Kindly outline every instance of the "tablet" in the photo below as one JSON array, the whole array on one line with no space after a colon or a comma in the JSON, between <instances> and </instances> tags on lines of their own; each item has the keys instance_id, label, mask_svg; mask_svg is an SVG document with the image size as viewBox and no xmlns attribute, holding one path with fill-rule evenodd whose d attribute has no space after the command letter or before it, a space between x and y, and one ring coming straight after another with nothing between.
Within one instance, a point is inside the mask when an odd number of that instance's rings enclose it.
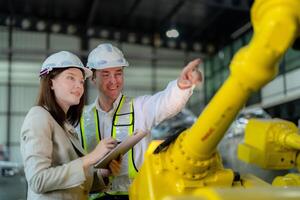
<instances>
[{"instance_id":1,"label":"tablet","mask_svg":"<svg viewBox=\"0 0 300 200\"><path fill-rule=\"evenodd\" d=\"M126 138L119 144L113 149L108 153L93 166L96 168L108 168L108 165L112 159L117 159L119 155L123 155L126 153L137 143L148 134L150 133L146 132L143 132L138 131L137 133L136 131L133 135L129 136Z\"/></svg>"}]
</instances>

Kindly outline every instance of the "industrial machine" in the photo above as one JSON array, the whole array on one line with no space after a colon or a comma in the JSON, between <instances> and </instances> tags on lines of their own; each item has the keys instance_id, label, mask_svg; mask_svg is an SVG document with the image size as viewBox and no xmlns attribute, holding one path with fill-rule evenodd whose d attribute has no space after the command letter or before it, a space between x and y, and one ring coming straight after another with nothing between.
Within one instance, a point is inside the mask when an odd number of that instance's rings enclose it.
<instances>
[{"instance_id":1,"label":"industrial machine","mask_svg":"<svg viewBox=\"0 0 300 200\"><path fill-rule=\"evenodd\" d=\"M256 91L274 78L278 70L277 65L285 52L300 35L300 0L256 0L251 10L251 18L254 30L253 37L248 45L237 52L230 65L231 74L204 110L192 127L182 132L170 145L166 146L160 141L153 141L146 152L145 160L138 174L130 188L129 195L131 200L158 200L193 199L216 200L254 199L285 200L300 199L300 188L276 188L252 175L239 175L228 169L224 169L221 159L216 149L225 132L252 92ZM250 143L241 148L240 157L249 162L256 162L265 167L274 167L278 164L287 167L293 167L300 162L296 152L299 151L299 139L295 129L281 122L277 122L282 129L278 130L281 134L264 134L260 136L267 128L259 132L250 128L250 132L256 134L251 136ZM288 156L287 161L280 162L281 156ZM276 138L275 142L271 142L266 145L270 138ZM274 156L271 152L276 147L278 151ZM291 149L291 152L285 153L281 152ZM272 126L266 124L259 127ZM284 131L287 126L289 131ZM265 138L265 142L260 141ZM287 134L292 136L284 136Z\"/></svg>"},{"instance_id":2,"label":"industrial machine","mask_svg":"<svg viewBox=\"0 0 300 200\"><path fill-rule=\"evenodd\" d=\"M251 119L246 127L245 135L244 139L244 143L239 144L238 151L238 155L239 159L247 163L252 163L264 169L274 169L278 170L287 169L300 168L300 157L299 153L300 147L300 137L298 127L294 124L290 122L284 120L278 119L267 120L255 119ZM277 177L273 180L272 185L279 186L300 186L300 174L292 173L285 176L281 176Z\"/></svg>"},{"instance_id":3,"label":"industrial machine","mask_svg":"<svg viewBox=\"0 0 300 200\"><path fill-rule=\"evenodd\" d=\"M259 167L255 163L251 163L243 161L238 158L238 148L239 144L243 143L247 125L252 118L260 119L265 120L270 120L271 116L265 112L262 108L258 107L253 107L249 108L244 108L237 116L226 132L223 138L218 145L218 150L222 158L222 163L225 168L229 168L238 173L243 174L250 173L267 182L271 184L275 177L284 175L289 173L289 169L284 169L280 170L276 169L267 169ZM260 133L257 130L255 133L251 133L255 138L256 136L254 135ZM247 134L251 134L248 131Z\"/></svg>"}]
</instances>

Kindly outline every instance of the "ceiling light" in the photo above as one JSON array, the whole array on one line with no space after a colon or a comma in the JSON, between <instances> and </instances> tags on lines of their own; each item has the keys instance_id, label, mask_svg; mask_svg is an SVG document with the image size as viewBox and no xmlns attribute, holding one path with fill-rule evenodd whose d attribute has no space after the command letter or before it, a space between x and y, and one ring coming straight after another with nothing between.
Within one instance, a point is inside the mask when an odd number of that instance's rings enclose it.
<instances>
[{"instance_id":1,"label":"ceiling light","mask_svg":"<svg viewBox=\"0 0 300 200\"><path fill-rule=\"evenodd\" d=\"M156 33L154 34L153 43L155 47L160 47L162 44L162 42L160 38L160 34Z\"/></svg>"},{"instance_id":2,"label":"ceiling light","mask_svg":"<svg viewBox=\"0 0 300 200\"><path fill-rule=\"evenodd\" d=\"M166 36L169 38L177 38L179 36L179 32L175 29L171 29L166 32Z\"/></svg>"},{"instance_id":3,"label":"ceiling light","mask_svg":"<svg viewBox=\"0 0 300 200\"><path fill-rule=\"evenodd\" d=\"M51 29L54 33L58 33L61 29L61 26L58 24L53 24L51 28Z\"/></svg>"},{"instance_id":4,"label":"ceiling light","mask_svg":"<svg viewBox=\"0 0 300 200\"><path fill-rule=\"evenodd\" d=\"M207 48L208 53L214 53L215 49L214 45L210 44L209 45L208 43Z\"/></svg>"},{"instance_id":5,"label":"ceiling light","mask_svg":"<svg viewBox=\"0 0 300 200\"><path fill-rule=\"evenodd\" d=\"M143 36L141 40L142 44L146 44L145 45L150 43L150 41L149 37L145 36Z\"/></svg>"},{"instance_id":6,"label":"ceiling light","mask_svg":"<svg viewBox=\"0 0 300 200\"><path fill-rule=\"evenodd\" d=\"M36 25L36 27L38 31L42 31L45 30L46 26L45 22L41 21L38 21Z\"/></svg>"},{"instance_id":7,"label":"ceiling light","mask_svg":"<svg viewBox=\"0 0 300 200\"><path fill-rule=\"evenodd\" d=\"M14 25L15 24L15 20L13 18L12 21L10 17L7 17L5 21L5 23L8 27L10 25Z\"/></svg>"},{"instance_id":8,"label":"ceiling light","mask_svg":"<svg viewBox=\"0 0 300 200\"><path fill-rule=\"evenodd\" d=\"M114 35L114 39L116 40L120 40L121 36L121 33L119 32L115 32Z\"/></svg>"},{"instance_id":9,"label":"ceiling light","mask_svg":"<svg viewBox=\"0 0 300 200\"><path fill-rule=\"evenodd\" d=\"M160 39L155 39L154 41L154 45L155 47L159 47L163 44L162 43Z\"/></svg>"},{"instance_id":10,"label":"ceiling light","mask_svg":"<svg viewBox=\"0 0 300 200\"><path fill-rule=\"evenodd\" d=\"M167 44L169 48L170 47L171 48L175 48L176 46L176 42L173 40L169 40Z\"/></svg>"},{"instance_id":11,"label":"ceiling light","mask_svg":"<svg viewBox=\"0 0 300 200\"><path fill-rule=\"evenodd\" d=\"M136 35L133 33L129 33L128 37L128 41L131 43L137 42L136 41Z\"/></svg>"},{"instance_id":12,"label":"ceiling light","mask_svg":"<svg viewBox=\"0 0 300 200\"><path fill-rule=\"evenodd\" d=\"M202 47L203 46L199 43L194 43L193 45L193 49L196 51L201 51Z\"/></svg>"},{"instance_id":13,"label":"ceiling light","mask_svg":"<svg viewBox=\"0 0 300 200\"><path fill-rule=\"evenodd\" d=\"M31 23L28 19L23 19L21 23L22 28L24 29L28 29L30 27Z\"/></svg>"},{"instance_id":14,"label":"ceiling light","mask_svg":"<svg viewBox=\"0 0 300 200\"><path fill-rule=\"evenodd\" d=\"M93 28L89 28L87 31L87 35L90 36L94 35L95 31Z\"/></svg>"},{"instance_id":15,"label":"ceiling light","mask_svg":"<svg viewBox=\"0 0 300 200\"><path fill-rule=\"evenodd\" d=\"M180 46L182 49L186 49L187 47L187 43L183 41L181 43L180 41Z\"/></svg>"},{"instance_id":16,"label":"ceiling light","mask_svg":"<svg viewBox=\"0 0 300 200\"><path fill-rule=\"evenodd\" d=\"M100 31L100 37L105 38L107 38L109 35L109 31L104 29Z\"/></svg>"},{"instance_id":17,"label":"ceiling light","mask_svg":"<svg viewBox=\"0 0 300 200\"><path fill-rule=\"evenodd\" d=\"M74 34L76 32L77 28L73 25L68 25L67 30L68 34Z\"/></svg>"}]
</instances>

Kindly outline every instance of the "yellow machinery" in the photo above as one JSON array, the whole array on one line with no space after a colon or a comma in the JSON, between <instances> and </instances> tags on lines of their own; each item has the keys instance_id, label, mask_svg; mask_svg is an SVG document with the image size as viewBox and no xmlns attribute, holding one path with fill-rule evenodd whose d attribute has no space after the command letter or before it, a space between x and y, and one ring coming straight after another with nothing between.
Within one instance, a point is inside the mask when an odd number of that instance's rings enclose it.
<instances>
[{"instance_id":1,"label":"yellow machinery","mask_svg":"<svg viewBox=\"0 0 300 200\"><path fill-rule=\"evenodd\" d=\"M251 119L248 124L246 128L245 133L244 143L239 145L238 151L238 155L239 159L249 163L255 164L262 168L267 169L291 169L296 167L300 168L300 137L298 129L293 123L283 120L275 119L271 120ZM285 176L276 177L271 185L278 186L300 186L300 174L289 174Z\"/></svg>"},{"instance_id":2,"label":"yellow machinery","mask_svg":"<svg viewBox=\"0 0 300 200\"><path fill-rule=\"evenodd\" d=\"M256 0L251 10L251 17L254 30L254 35L249 45L239 50L234 57L230 66L231 73L226 81L207 106L193 126L185 131L166 149L158 153L153 152L161 142L155 140L151 143L145 156L145 161L130 188L129 195L131 200L190 199L218 200L231 199L282 199L300 199L300 189L285 190L281 188L274 190L270 185L259 179L248 175L237 177L232 170L224 169L219 155L216 151L216 147L238 112L243 106L251 93L258 90L275 77L278 69L277 65L283 55L292 44L296 38L300 36L300 0Z\"/></svg>"}]
</instances>

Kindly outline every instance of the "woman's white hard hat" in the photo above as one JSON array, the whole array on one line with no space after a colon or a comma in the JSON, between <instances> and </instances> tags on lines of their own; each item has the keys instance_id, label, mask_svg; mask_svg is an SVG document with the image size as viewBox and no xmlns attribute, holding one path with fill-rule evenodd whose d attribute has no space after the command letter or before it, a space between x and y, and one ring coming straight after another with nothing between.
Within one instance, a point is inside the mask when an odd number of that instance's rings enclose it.
<instances>
[{"instance_id":1,"label":"woman's white hard hat","mask_svg":"<svg viewBox=\"0 0 300 200\"><path fill-rule=\"evenodd\" d=\"M51 55L43 62L42 67L40 71L40 77L43 75L47 74L52 70L56 68L64 68L73 67L81 69L83 69L85 74L85 78L87 78L91 76L92 75L92 71L83 65L80 59L74 54L70 52L66 51L61 51Z\"/></svg>"},{"instance_id":2,"label":"woman's white hard hat","mask_svg":"<svg viewBox=\"0 0 300 200\"><path fill-rule=\"evenodd\" d=\"M129 66L129 64L125 58L124 57L123 53L116 47L111 44L107 43L105 43L99 45L89 53L87 67L91 69L96 69L96 70L116 67L120 67Z\"/></svg>"}]
</instances>

